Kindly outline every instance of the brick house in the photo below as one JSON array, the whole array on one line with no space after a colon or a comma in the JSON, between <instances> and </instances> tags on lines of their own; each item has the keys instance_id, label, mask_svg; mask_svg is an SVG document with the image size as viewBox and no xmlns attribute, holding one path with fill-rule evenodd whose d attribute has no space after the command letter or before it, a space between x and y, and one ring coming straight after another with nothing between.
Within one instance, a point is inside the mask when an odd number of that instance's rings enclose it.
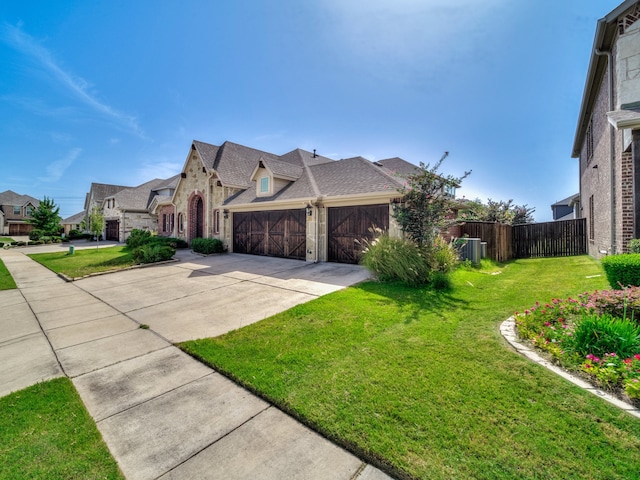
<instances>
[{"instance_id":1,"label":"brick house","mask_svg":"<svg viewBox=\"0 0 640 480\"><path fill-rule=\"evenodd\" d=\"M191 146L172 200L176 213L175 235L188 241L198 237L219 238L232 252L292 258L315 262L322 261L353 263L359 261L360 239L372 237L372 227L389 230L392 235L401 235L392 215L392 205L399 197L398 191L403 185L403 176L416 171L416 166L399 158L371 162L359 156L338 161L299 149L280 156L229 142L217 146L194 140Z\"/></svg>"},{"instance_id":2,"label":"brick house","mask_svg":"<svg viewBox=\"0 0 640 480\"><path fill-rule=\"evenodd\" d=\"M640 2L636 0L627 0L598 21L573 146L572 157L579 158L580 206L579 216L587 219L589 254L595 257L627 251L628 240L640 237Z\"/></svg>"},{"instance_id":3,"label":"brick house","mask_svg":"<svg viewBox=\"0 0 640 480\"><path fill-rule=\"evenodd\" d=\"M24 236L29 234L33 228L29 221L32 217L31 214L39 205L39 200L33 197L26 195L18 194L8 189L7 191L0 193L0 235L15 236Z\"/></svg>"}]
</instances>

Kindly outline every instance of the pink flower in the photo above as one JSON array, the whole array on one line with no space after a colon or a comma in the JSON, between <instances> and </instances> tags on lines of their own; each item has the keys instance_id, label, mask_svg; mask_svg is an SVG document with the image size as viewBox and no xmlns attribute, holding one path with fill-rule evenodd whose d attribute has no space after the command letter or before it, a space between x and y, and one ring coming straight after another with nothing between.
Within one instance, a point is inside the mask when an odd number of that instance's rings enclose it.
<instances>
[{"instance_id":1,"label":"pink flower","mask_svg":"<svg viewBox=\"0 0 640 480\"><path fill-rule=\"evenodd\" d=\"M550 326L550 322L545 322L544 325L545 327L549 327Z\"/></svg>"},{"instance_id":2,"label":"pink flower","mask_svg":"<svg viewBox=\"0 0 640 480\"><path fill-rule=\"evenodd\" d=\"M640 360L640 354L635 354L634 357L636 360Z\"/></svg>"},{"instance_id":3,"label":"pink flower","mask_svg":"<svg viewBox=\"0 0 640 480\"><path fill-rule=\"evenodd\" d=\"M592 354L588 354L586 357L587 359L592 360L596 357Z\"/></svg>"},{"instance_id":4,"label":"pink flower","mask_svg":"<svg viewBox=\"0 0 640 480\"><path fill-rule=\"evenodd\" d=\"M588 369L592 368L592 365L588 363L587 363L583 366L586 366L584 367Z\"/></svg>"}]
</instances>

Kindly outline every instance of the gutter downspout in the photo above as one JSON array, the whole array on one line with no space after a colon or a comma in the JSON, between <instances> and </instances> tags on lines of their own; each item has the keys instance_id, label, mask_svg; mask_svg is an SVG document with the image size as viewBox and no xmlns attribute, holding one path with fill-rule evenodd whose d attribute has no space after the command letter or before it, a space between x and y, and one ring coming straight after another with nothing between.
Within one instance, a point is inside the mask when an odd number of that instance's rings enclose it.
<instances>
[{"instance_id":1,"label":"gutter downspout","mask_svg":"<svg viewBox=\"0 0 640 480\"><path fill-rule=\"evenodd\" d=\"M611 239L610 254L616 254L616 248L615 214L615 172L614 168L615 158L615 128L611 123L609 128L610 134L610 182L611 210L610 214L611 220ZM603 51L599 49L595 49L595 54L599 56L607 56L608 83L609 103L609 111L614 111L613 85L613 76L612 53L609 51Z\"/></svg>"}]
</instances>

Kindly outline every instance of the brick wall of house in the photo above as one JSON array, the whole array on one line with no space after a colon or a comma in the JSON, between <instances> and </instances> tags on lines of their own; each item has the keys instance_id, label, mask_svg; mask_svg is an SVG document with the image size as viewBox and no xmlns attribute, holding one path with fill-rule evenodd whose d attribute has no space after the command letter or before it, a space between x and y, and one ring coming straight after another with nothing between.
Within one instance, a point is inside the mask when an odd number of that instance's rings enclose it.
<instances>
[{"instance_id":1,"label":"brick wall of house","mask_svg":"<svg viewBox=\"0 0 640 480\"><path fill-rule=\"evenodd\" d=\"M580 171L581 217L587 218L587 229L589 233L588 248L589 254L598 258L612 251L611 238L611 224L612 216L611 201L611 175L610 130L606 114L609 105L608 82L608 74L606 71L600 85L591 120L592 142L590 147L589 135L585 135L580 156ZM591 203L593 203L593 214L589 212ZM593 218L593 230L590 224ZM594 153L589 157L589 151ZM593 195L593 202L589 201Z\"/></svg>"},{"instance_id":2,"label":"brick wall of house","mask_svg":"<svg viewBox=\"0 0 640 480\"><path fill-rule=\"evenodd\" d=\"M620 234L621 236L622 252L628 253L628 241L633 238L634 230L634 210L633 187L633 165L631 152L626 152L621 155L621 230Z\"/></svg>"},{"instance_id":3,"label":"brick wall of house","mask_svg":"<svg viewBox=\"0 0 640 480\"><path fill-rule=\"evenodd\" d=\"M176 225L176 218L174 209L174 205L163 205L157 209L157 217L158 221L157 228L158 235L163 236L170 237L174 236L174 232ZM173 215L173 221L171 216Z\"/></svg>"}]
</instances>

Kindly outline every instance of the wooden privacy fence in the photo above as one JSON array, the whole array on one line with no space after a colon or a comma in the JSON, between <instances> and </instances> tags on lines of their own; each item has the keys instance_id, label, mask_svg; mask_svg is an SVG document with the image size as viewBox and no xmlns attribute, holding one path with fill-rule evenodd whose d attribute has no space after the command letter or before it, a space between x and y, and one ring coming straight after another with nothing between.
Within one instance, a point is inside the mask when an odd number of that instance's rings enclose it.
<instances>
[{"instance_id":1,"label":"wooden privacy fence","mask_svg":"<svg viewBox=\"0 0 640 480\"><path fill-rule=\"evenodd\" d=\"M488 222L467 222L461 226L461 233L471 238L480 238L482 242L487 242L487 256L492 259L501 262L514 258L548 257L581 255L587 253L587 242L586 219L579 219L539 223L524 224L511 226L503 224Z\"/></svg>"},{"instance_id":2,"label":"wooden privacy fence","mask_svg":"<svg viewBox=\"0 0 640 480\"><path fill-rule=\"evenodd\" d=\"M462 225L462 234L472 238L480 238L482 242L487 242L487 257L499 262L504 262L513 258L512 243L512 226L505 224L490 222L468 222Z\"/></svg>"}]
</instances>

